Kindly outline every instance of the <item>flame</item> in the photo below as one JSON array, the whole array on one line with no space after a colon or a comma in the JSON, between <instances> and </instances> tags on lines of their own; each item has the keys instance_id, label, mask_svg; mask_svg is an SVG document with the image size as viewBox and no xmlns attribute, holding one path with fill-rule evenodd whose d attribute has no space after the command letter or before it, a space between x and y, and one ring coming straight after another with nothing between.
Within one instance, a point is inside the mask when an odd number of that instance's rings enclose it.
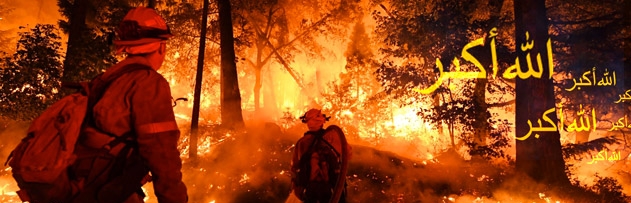
<instances>
[{"instance_id":1,"label":"flame","mask_svg":"<svg viewBox=\"0 0 631 203\"><path fill-rule=\"evenodd\" d=\"M14 180L11 176L0 176L0 200L1 202L14 203L22 202L17 195L16 191L19 190ZM8 168L3 169L3 171L11 171L10 167L6 167Z\"/></svg>"},{"instance_id":2,"label":"flame","mask_svg":"<svg viewBox=\"0 0 631 203\"><path fill-rule=\"evenodd\" d=\"M191 119L192 118L187 115L179 113L175 113L174 116L175 114L176 119L180 119L186 121L190 121Z\"/></svg>"},{"instance_id":3,"label":"flame","mask_svg":"<svg viewBox=\"0 0 631 203\"><path fill-rule=\"evenodd\" d=\"M242 185L248 182L249 178L250 179L246 173L244 173L239 181L239 184Z\"/></svg>"},{"instance_id":4,"label":"flame","mask_svg":"<svg viewBox=\"0 0 631 203\"><path fill-rule=\"evenodd\" d=\"M263 72L263 87L261 91L261 107L266 110L265 116L269 116L271 120L277 121L281 115L279 109L294 117L303 113L308 108L313 107L308 98L314 97L318 102L322 103L321 93L326 93L332 91L326 88L326 84L337 80L340 73L344 71L346 63L343 52L345 42L334 42L324 38L317 38L317 43L328 49L328 53L321 53L327 57L315 59L311 56L298 54L288 65L303 77L301 82L307 87L304 91L297 82L285 69L283 65L273 62L266 65ZM355 109L341 109L337 116L346 121L346 125L357 128L357 136L363 141L400 154L413 154L413 158L420 159L423 165L437 162L434 153L449 147L448 136L441 136L433 129L431 124L422 120L416 113L420 109L430 108L428 104L419 103L414 105L400 106L393 104L379 110L387 113L370 112L370 120L360 113L368 110L363 108ZM188 78L177 78L174 72L162 73L170 84L175 98L182 97L188 98L189 102L179 102L174 110L179 123L190 123L193 103L193 89L190 84L195 82ZM203 84L208 86L215 85L202 93L200 107L201 111L199 121L201 125L219 123L216 114L220 106L220 97L216 88L217 84ZM245 114L253 110L254 104L252 89L254 80L244 79L254 74L248 74L243 70L250 67L243 63L239 62L239 84L242 95L242 108ZM230 132L221 135L211 136L205 132L200 132L198 146L198 156L204 156L213 152L214 146L234 137ZM0 176L0 198L2 202L14 202L5 198L16 199L17 186L10 176ZM364 102L372 95L363 87L354 87L357 91L353 99L357 102ZM189 137L185 135L180 139L181 156L185 161L189 154ZM218 67L208 64L211 74L203 77L218 77ZM239 179L239 183L243 185L252 179L245 172ZM172 53L174 59L186 57L186 53L180 50ZM165 66L180 67L173 60L165 61ZM543 193L539 193L539 198L549 202L553 201ZM490 181L490 176L482 175L476 181ZM225 189L226 185L216 185L210 184L210 188ZM262 105L271 97L274 103L269 106ZM572 141L564 134L561 138L563 143ZM455 202L457 197L450 196L444 198L451 202ZM146 192L153 189L149 185L142 188ZM477 197L474 202L483 202L483 197ZM147 196L144 201L158 201ZM591 177L586 173L581 173L580 177ZM207 172L207 168L199 168L198 171ZM288 174L284 171L279 171L280 175ZM410 57L410 62L419 59ZM425 149L432 145L434 150ZM369 14L364 18L372 20ZM31 87L25 85L22 90ZM340 106L351 106L349 103ZM286 129L291 125L283 125ZM374 50L379 46L372 46ZM216 199L209 202L215 203ZM11 170L7 167L5 171ZM10 20L6 15L6 20Z\"/></svg>"},{"instance_id":5,"label":"flame","mask_svg":"<svg viewBox=\"0 0 631 203\"><path fill-rule=\"evenodd\" d=\"M144 202L148 202L150 199L150 195L146 195L143 199ZM145 187L147 186L145 186L141 187L141 188L143 192L143 193L147 194L147 189Z\"/></svg>"}]
</instances>

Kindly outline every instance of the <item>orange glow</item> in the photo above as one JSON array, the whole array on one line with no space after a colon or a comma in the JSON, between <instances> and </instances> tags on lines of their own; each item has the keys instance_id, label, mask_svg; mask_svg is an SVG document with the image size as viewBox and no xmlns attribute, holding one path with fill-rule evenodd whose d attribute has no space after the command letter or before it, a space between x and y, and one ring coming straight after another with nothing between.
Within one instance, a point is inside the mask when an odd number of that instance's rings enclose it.
<instances>
[{"instance_id":1,"label":"orange glow","mask_svg":"<svg viewBox=\"0 0 631 203\"><path fill-rule=\"evenodd\" d=\"M243 60L238 60L237 67L243 114L246 123L268 122L278 124L282 131L297 140L306 127L297 118L310 108L321 108L325 114L333 117L326 125L339 125L344 129L351 145L393 153L413 162L414 168L429 168L436 164L449 164L440 157L446 151L452 147L446 124L433 125L423 120L417 113L421 109L431 109L433 104L421 102L401 106L397 100L387 98L380 101L386 105L365 104L383 88L373 80L368 85L358 84L357 77L349 77L351 87L341 96L333 86L343 84L342 74L350 74L346 67L349 63L345 51L350 43L351 27L336 38L317 36L313 43L322 46L316 57L299 49L310 49L305 45L300 45L287 63L298 78L293 77L278 60L272 59L262 67L260 97L259 101L255 101L253 65ZM291 152L294 147L273 151L272 146L232 149L223 152L221 146L243 144L234 140L243 139L239 133L220 131L214 128L221 123L220 72L220 67L212 60L206 61L200 101L198 156L212 164L189 167L191 119L194 100L194 71L196 67L196 44L178 44L178 50L169 49L169 55L160 71L170 84L173 98L185 98L189 101L177 101L174 111L181 133L179 142L180 156L187 168L183 169L184 176L201 175L216 178L209 182L204 182L193 179L186 183L189 190L210 192L219 191L223 192L234 191L258 184L264 180L284 181L291 174L287 165L288 160L267 160L283 170L275 169L270 173L264 173L259 165L246 165L251 171L235 171L236 165L258 158ZM588 165L591 158L580 160L567 160L567 165L582 166L570 169L574 178L587 185L595 185L594 174L616 177L622 176L612 171L618 167L615 162L603 161ZM563 202L543 192L535 192L534 200L513 199L510 191L499 191L491 198L474 195L437 195L444 202ZM15 191L19 189L10 175L0 176L0 202L19 202ZM373 41L372 31L376 25L371 15L366 14L362 18L367 34ZM405 59L392 59L395 64L414 63L418 64L435 63L415 56ZM494 177L485 171L484 174L464 174L475 182L487 182ZM147 195L144 202L157 203L151 182L142 188ZM514 109L489 109L501 117L514 120ZM561 144L574 143L576 132L565 132L561 131ZM447 86L455 92L469 84L458 79L452 79ZM454 142L459 148L455 153L467 160L471 159L457 137ZM238 58L255 57L255 48L242 47L243 51ZM207 196L202 202L216 203L231 201L219 196ZM374 59L381 59L378 48L383 47L377 42L366 47L375 54ZM418 94L399 99L403 101L419 101L428 96ZM511 156L515 156L515 137L511 135L509 143L513 146L505 151ZM613 133L597 131L595 126L590 138L602 137ZM215 163L216 156L225 156L219 153L230 153L230 160ZM290 18L303 13L289 9L289 21L299 21L303 18ZM213 53L206 53L208 59L211 55L217 58L216 44L211 43L207 49L213 49ZM330 94L348 99L343 102L327 100ZM630 158L623 151L618 163L624 162ZM558 74L554 76L557 81L571 79ZM362 182L362 175L352 174L348 176ZM13 18L2 15L0 23L7 22ZM456 125L453 134L460 135L462 130ZM3 174L10 174L10 168L3 169ZM261 109L255 110L255 102L259 103ZM32 19L34 15L18 14ZM378 189L382 193L388 193L387 189ZM380 169L388 173L392 168ZM248 139L248 143L260 141ZM290 32L289 39L296 37ZM624 193L630 193L631 189L626 189ZM373 176L381 175L371 171ZM367 69L364 73L373 73ZM275 146L279 140L273 140ZM500 126L493 125L494 130ZM237 182L231 185L228 181ZM21 88L28 89L30 85ZM438 174L442 171L432 171Z\"/></svg>"},{"instance_id":2,"label":"orange glow","mask_svg":"<svg viewBox=\"0 0 631 203\"><path fill-rule=\"evenodd\" d=\"M0 200L1 202L10 203L16 203L20 202L16 192L18 189L17 185L14 179L9 175L10 176L0 176ZM3 172L8 172L12 169L9 167L3 168Z\"/></svg>"}]
</instances>

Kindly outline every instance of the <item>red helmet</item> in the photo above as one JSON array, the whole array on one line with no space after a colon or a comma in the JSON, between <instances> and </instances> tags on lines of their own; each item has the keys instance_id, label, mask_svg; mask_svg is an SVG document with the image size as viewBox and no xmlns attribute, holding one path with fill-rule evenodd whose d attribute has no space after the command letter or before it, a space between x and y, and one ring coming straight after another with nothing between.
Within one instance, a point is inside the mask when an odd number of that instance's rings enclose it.
<instances>
[{"instance_id":1,"label":"red helmet","mask_svg":"<svg viewBox=\"0 0 631 203\"><path fill-rule=\"evenodd\" d=\"M324 121L329 121L330 117L331 116L327 117L326 114L323 114L320 109L310 109L309 111L305 112L306 113L302 116L300 118L303 123L307 123L308 121L309 120L315 118L320 118Z\"/></svg>"},{"instance_id":2,"label":"red helmet","mask_svg":"<svg viewBox=\"0 0 631 203\"><path fill-rule=\"evenodd\" d=\"M123 19L116 31L118 39L113 42L116 45L139 45L166 40L173 36L171 33L169 28L165 21L154 9L143 7L137 7L130 10Z\"/></svg>"}]
</instances>

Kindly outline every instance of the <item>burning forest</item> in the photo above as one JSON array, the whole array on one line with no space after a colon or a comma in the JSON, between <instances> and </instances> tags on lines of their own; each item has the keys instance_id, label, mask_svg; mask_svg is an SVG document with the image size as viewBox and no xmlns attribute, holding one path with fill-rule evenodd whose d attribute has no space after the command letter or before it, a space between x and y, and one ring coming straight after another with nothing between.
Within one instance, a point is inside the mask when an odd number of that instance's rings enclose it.
<instances>
[{"instance_id":1,"label":"burning forest","mask_svg":"<svg viewBox=\"0 0 631 203\"><path fill-rule=\"evenodd\" d=\"M631 51L630 0L603 1L521 0L408 1L404 0L264 0L260 1L234 0L205 1L201 0L48 0L19 2L0 0L0 157L7 157L26 134L30 124L41 112L68 92L61 82L88 81L125 57L114 50L115 28L128 10L138 6L154 7L165 20L174 36L167 43L166 59L158 72L170 83L174 112L180 134L178 145L189 202L201 203L248 202L289 202L292 184L291 162L297 142L309 128L299 118L310 109L321 109L330 119L323 126L340 126L352 148L346 176L347 202L557 202L561 203L602 202L631 202L630 150L626 135L631 134L631 88L629 62ZM0 169L0 202L21 202L11 168L5 164ZM158 203L151 181L142 187L147 203ZM225 48L227 40L233 41L232 55Z\"/></svg>"}]
</instances>

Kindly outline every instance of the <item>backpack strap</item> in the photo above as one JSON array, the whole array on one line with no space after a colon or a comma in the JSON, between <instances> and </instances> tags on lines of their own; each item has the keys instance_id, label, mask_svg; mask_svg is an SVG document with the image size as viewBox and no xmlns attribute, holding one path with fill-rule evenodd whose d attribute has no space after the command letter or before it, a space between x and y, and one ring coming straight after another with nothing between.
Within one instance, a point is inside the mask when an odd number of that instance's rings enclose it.
<instances>
[{"instance_id":1,"label":"backpack strap","mask_svg":"<svg viewBox=\"0 0 631 203\"><path fill-rule=\"evenodd\" d=\"M310 134L314 137L314 138L310 145L307 149L304 154L301 155L301 157L300 161L302 161L302 160L306 154L311 154L312 150L313 152L313 147L314 147L318 140L318 138L322 140L323 140L322 138L325 132L324 129L320 129L320 130L314 132L310 131L306 132L305 135Z\"/></svg>"},{"instance_id":2,"label":"backpack strap","mask_svg":"<svg viewBox=\"0 0 631 203\"><path fill-rule=\"evenodd\" d=\"M319 136L321 137L316 138L328 145L336 155L339 158L341 158L341 156L339 152L335 149L336 148L331 145L333 144L330 144L327 140L323 139L323 136Z\"/></svg>"},{"instance_id":3,"label":"backpack strap","mask_svg":"<svg viewBox=\"0 0 631 203\"><path fill-rule=\"evenodd\" d=\"M332 144L323 138L324 134L326 134L326 130L322 129L318 130L320 131L312 132L308 132L304 134L312 134L314 137L314 139L307 151L308 152L310 152L317 142L317 141L321 141L328 145L335 153L338 158L342 157L341 156L341 155L332 145ZM306 152L305 154L307 154Z\"/></svg>"}]
</instances>

